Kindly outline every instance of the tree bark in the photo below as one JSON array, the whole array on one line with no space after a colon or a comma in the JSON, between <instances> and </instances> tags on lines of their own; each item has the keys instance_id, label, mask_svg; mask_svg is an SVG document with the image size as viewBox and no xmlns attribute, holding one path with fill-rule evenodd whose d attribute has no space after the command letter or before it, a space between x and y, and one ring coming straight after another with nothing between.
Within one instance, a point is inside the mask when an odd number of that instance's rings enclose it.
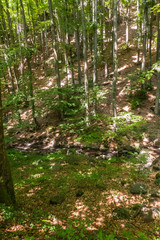
<instances>
[{"instance_id":1,"label":"tree bark","mask_svg":"<svg viewBox=\"0 0 160 240\"><path fill-rule=\"evenodd\" d=\"M86 31L85 23L84 8L84 1L82 0L80 0L81 6L82 25L83 39L83 48L84 64L84 79L85 95L85 108L86 114L85 118L86 122L86 126L89 126L89 97L88 80L88 71L87 54L87 48Z\"/></svg>"},{"instance_id":2,"label":"tree bark","mask_svg":"<svg viewBox=\"0 0 160 240\"><path fill-rule=\"evenodd\" d=\"M117 106L116 93L116 88L118 72L118 53L117 36L117 0L114 0L113 3L113 57L114 73L112 85L112 98L113 104L112 102L113 116L116 117L117 117L117 109L116 104Z\"/></svg>"},{"instance_id":3,"label":"tree bark","mask_svg":"<svg viewBox=\"0 0 160 240\"><path fill-rule=\"evenodd\" d=\"M1 88L1 80L0 83L0 203L3 203L7 205L16 205L15 196L13 184L11 173L10 166L6 153L4 141L3 124L3 114L2 107Z\"/></svg>"}]
</instances>

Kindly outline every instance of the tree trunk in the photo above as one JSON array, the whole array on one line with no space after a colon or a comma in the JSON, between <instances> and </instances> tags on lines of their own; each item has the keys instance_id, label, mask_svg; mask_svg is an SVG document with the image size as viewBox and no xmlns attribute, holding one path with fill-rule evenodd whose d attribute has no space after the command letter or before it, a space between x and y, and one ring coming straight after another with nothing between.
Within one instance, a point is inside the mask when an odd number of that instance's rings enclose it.
<instances>
[{"instance_id":1,"label":"tree trunk","mask_svg":"<svg viewBox=\"0 0 160 240\"><path fill-rule=\"evenodd\" d=\"M93 0L93 21L92 19L94 28L93 35L94 41L94 45L93 50L94 48L93 64L93 91L97 92L95 90L95 89L97 82L98 78L97 69L97 0ZM93 105L93 114L95 117L96 113L96 93L94 94Z\"/></svg>"},{"instance_id":2,"label":"tree trunk","mask_svg":"<svg viewBox=\"0 0 160 240\"><path fill-rule=\"evenodd\" d=\"M15 205L16 201L15 200L15 195L14 191L13 182L12 180L10 166L6 153L4 141L3 124L3 113L2 109L1 90L1 80L0 83L0 203L3 203L7 205Z\"/></svg>"},{"instance_id":3,"label":"tree trunk","mask_svg":"<svg viewBox=\"0 0 160 240\"><path fill-rule=\"evenodd\" d=\"M149 33L149 69L151 69L152 61L152 27L153 17L153 13L152 9L154 5L154 0L151 1L150 17L150 23L149 30L150 28Z\"/></svg>"},{"instance_id":4,"label":"tree trunk","mask_svg":"<svg viewBox=\"0 0 160 240\"><path fill-rule=\"evenodd\" d=\"M88 71L87 54L87 49L86 32L85 22L84 9L84 0L80 0L81 6L82 25L83 39L83 48L84 64L84 78L85 94L85 108L86 114L85 118L86 122L86 126L89 126L89 97L88 80Z\"/></svg>"},{"instance_id":5,"label":"tree trunk","mask_svg":"<svg viewBox=\"0 0 160 240\"><path fill-rule=\"evenodd\" d=\"M159 114L159 106L160 90L160 71L158 71L157 78L157 88L156 93L155 108L155 114ZM159 61L160 59L160 12L158 12L158 30L157 45L157 51L156 60ZM160 3L160 0L157 2Z\"/></svg>"},{"instance_id":6,"label":"tree trunk","mask_svg":"<svg viewBox=\"0 0 160 240\"><path fill-rule=\"evenodd\" d=\"M126 44L128 44L129 38L129 0L127 3L126 11L127 9L126 16Z\"/></svg>"},{"instance_id":7,"label":"tree trunk","mask_svg":"<svg viewBox=\"0 0 160 240\"><path fill-rule=\"evenodd\" d=\"M117 38L117 0L114 0L113 3L113 57L114 73L112 87L112 93L113 101L112 105L113 111L113 116L116 117L117 117L117 109L116 104L117 106L116 93L116 87L118 72L118 56L117 49L118 51ZM116 126L115 127L116 129Z\"/></svg>"},{"instance_id":8,"label":"tree trunk","mask_svg":"<svg viewBox=\"0 0 160 240\"><path fill-rule=\"evenodd\" d=\"M139 22L141 22L140 17L140 5L139 0L137 0L137 33L138 37L137 52L137 63L141 62L140 61L140 46L141 38L140 35L141 37L140 31L140 27L141 23Z\"/></svg>"},{"instance_id":9,"label":"tree trunk","mask_svg":"<svg viewBox=\"0 0 160 240\"><path fill-rule=\"evenodd\" d=\"M30 101L32 112L32 116L35 126L38 127L39 125L36 118L35 113L35 104L33 90L33 76L31 68L30 57L30 53L28 53L27 53L26 59L27 57L27 63L29 74L29 88L30 96L31 100ZM22 0L20 0L21 9L23 22L24 34L25 45L27 52L28 52L28 47L27 36L27 31L25 15L23 4Z\"/></svg>"},{"instance_id":10,"label":"tree trunk","mask_svg":"<svg viewBox=\"0 0 160 240\"><path fill-rule=\"evenodd\" d=\"M142 66L141 68L143 72L145 72L146 66L146 43L147 29L147 6L145 5L144 9L144 13L143 28L143 45L142 60Z\"/></svg>"},{"instance_id":11,"label":"tree trunk","mask_svg":"<svg viewBox=\"0 0 160 240\"><path fill-rule=\"evenodd\" d=\"M75 15L77 21L76 26L75 34L76 46L77 61L78 63L78 81L81 86L81 76L82 78L81 68L80 53L80 47L79 32L79 27L78 22L80 19L78 9L78 0L76 0L76 4L75 4L77 11Z\"/></svg>"}]
</instances>

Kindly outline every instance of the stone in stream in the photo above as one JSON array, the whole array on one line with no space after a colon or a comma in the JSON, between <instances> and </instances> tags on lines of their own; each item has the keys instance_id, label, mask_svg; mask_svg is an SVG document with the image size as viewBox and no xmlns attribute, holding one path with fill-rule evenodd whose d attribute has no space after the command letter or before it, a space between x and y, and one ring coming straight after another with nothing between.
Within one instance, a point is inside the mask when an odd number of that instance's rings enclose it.
<instances>
[{"instance_id":1,"label":"stone in stream","mask_svg":"<svg viewBox=\"0 0 160 240\"><path fill-rule=\"evenodd\" d=\"M120 219L120 220L125 219L130 219L130 215L127 209L123 207L117 207L113 210L112 215L113 215L113 219L117 220Z\"/></svg>"},{"instance_id":2,"label":"stone in stream","mask_svg":"<svg viewBox=\"0 0 160 240\"><path fill-rule=\"evenodd\" d=\"M133 194L143 194L147 193L147 186L143 183L134 183L136 184L132 184L130 187L130 192Z\"/></svg>"}]
</instances>

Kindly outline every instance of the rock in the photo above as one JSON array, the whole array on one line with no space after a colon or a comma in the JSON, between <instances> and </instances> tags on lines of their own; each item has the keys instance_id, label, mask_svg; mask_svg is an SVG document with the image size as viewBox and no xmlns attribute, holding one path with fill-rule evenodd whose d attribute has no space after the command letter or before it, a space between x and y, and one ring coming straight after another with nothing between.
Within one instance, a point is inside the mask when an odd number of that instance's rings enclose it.
<instances>
[{"instance_id":1,"label":"rock","mask_svg":"<svg viewBox=\"0 0 160 240\"><path fill-rule=\"evenodd\" d=\"M130 215L127 209L123 207L116 207L113 211L112 213L113 217L113 219L117 220L120 219L130 219Z\"/></svg>"},{"instance_id":2,"label":"rock","mask_svg":"<svg viewBox=\"0 0 160 240\"><path fill-rule=\"evenodd\" d=\"M155 179L154 183L159 186L160 186L160 178L156 179Z\"/></svg>"},{"instance_id":3,"label":"rock","mask_svg":"<svg viewBox=\"0 0 160 240\"><path fill-rule=\"evenodd\" d=\"M55 205L60 204L65 201L65 196L63 195L57 195L55 196L50 199L50 204L51 204Z\"/></svg>"},{"instance_id":4,"label":"rock","mask_svg":"<svg viewBox=\"0 0 160 240\"><path fill-rule=\"evenodd\" d=\"M77 198L82 196L84 193L80 188L76 193L76 196Z\"/></svg>"},{"instance_id":5,"label":"rock","mask_svg":"<svg viewBox=\"0 0 160 240\"><path fill-rule=\"evenodd\" d=\"M135 212L136 211L142 208L142 204L136 203L138 204L134 204L132 208Z\"/></svg>"},{"instance_id":6,"label":"rock","mask_svg":"<svg viewBox=\"0 0 160 240\"><path fill-rule=\"evenodd\" d=\"M151 197L160 197L160 192L156 191L157 190L152 190L151 193Z\"/></svg>"},{"instance_id":7,"label":"rock","mask_svg":"<svg viewBox=\"0 0 160 240\"><path fill-rule=\"evenodd\" d=\"M129 145L123 145L125 146L121 146L118 151L118 155L119 157L122 156L132 156L133 154L133 153L137 152L135 148Z\"/></svg>"},{"instance_id":8,"label":"rock","mask_svg":"<svg viewBox=\"0 0 160 240\"><path fill-rule=\"evenodd\" d=\"M160 165L154 165L152 169L154 171L160 171Z\"/></svg>"},{"instance_id":9,"label":"rock","mask_svg":"<svg viewBox=\"0 0 160 240\"><path fill-rule=\"evenodd\" d=\"M156 175L156 179L160 179L160 173L157 173Z\"/></svg>"},{"instance_id":10,"label":"rock","mask_svg":"<svg viewBox=\"0 0 160 240\"><path fill-rule=\"evenodd\" d=\"M160 209L156 207L142 207L140 214L143 220L143 221L147 223L156 220L154 219L159 219L160 217Z\"/></svg>"},{"instance_id":11,"label":"rock","mask_svg":"<svg viewBox=\"0 0 160 240\"><path fill-rule=\"evenodd\" d=\"M155 165L160 164L160 158L156 158L152 163L152 165Z\"/></svg>"},{"instance_id":12,"label":"rock","mask_svg":"<svg viewBox=\"0 0 160 240\"><path fill-rule=\"evenodd\" d=\"M52 170L57 171L57 172L61 170L61 166L57 165L54 165L49 168Z\"/></svg>"},{"instance_id":13,"label":"rock","mask_svg":"<svg viewBox=\"0 0 160 240\"><path fill-rule=\"evenodd\" d=\"M147 193L147 186L143 183L135 183L137 184L132 184L130 187L130 192L133 194L143 194Z\"/></svg>"}]
</instances>

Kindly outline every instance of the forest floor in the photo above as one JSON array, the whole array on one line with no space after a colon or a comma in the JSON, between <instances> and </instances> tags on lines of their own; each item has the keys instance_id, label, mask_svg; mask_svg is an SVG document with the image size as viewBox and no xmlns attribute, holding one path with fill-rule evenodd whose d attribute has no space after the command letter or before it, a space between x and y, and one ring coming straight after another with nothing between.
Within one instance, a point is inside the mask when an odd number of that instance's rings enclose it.
<instances>
[{"instance_id":1,"label":"forest floor","mask_svg":"<svg viewBox=\"0 0 160 240\"><path fill-rule=\"evenodd\" d=\"M151 219L151 221L146 221L141 211L142 206L148 208L155 207L160 208L160 203L159 190L160 183L156 181L157 171L153 171L153 161L160 158L160 117L154 114L153 109L155 100L156 82L156 76L152 77L152 82L153 86L152 90L147 92L147 96L137 108L133 109L128 94L133 83L131 74L140 68L136 61L136 48L133 41L136 31L134 22L130 25L129 48L125 49L122 47L125 42L125 28L123 24L120 25L118 34L119 38L119 73L117 87L118 113L125 112L134 114L140 116L146 121L142 138L138 141L133 139L128 144L136 147L140 151L118 155L114 145L108 150L106 146L102 146L97 142L91 146L86 146L81 142L75 144L75 140L69 135L63 137L59 127L59 119L57 113L50 113L47 118L39 117L38 120L41 125L39 130L25 128L16 130L11 122L8 136L6 137L8 149L8 154L11 164L17 202L17 209L15 210L9 207L0 206L1 211L0 216L0 239L4 240L13 239L23 239L27 240L42 239L97 239L101 240L106 239L126 239L130 240L139 239L160 239L160 219ZM110 115L112 115L111 97L111 92L112 78L104 79L104 69L98 68L99 82L103 86L103 90L107 91L107 99L99 106L100 112ZM53 86L55 79L51 76L46 78L41 64L34 72L35 76L35 89L47 89ZM130 185L143 182L147 187L147 194L134 194L130 192ZM113 213L117 207L123 207L127 213L117 219ZM29 111L24 111L24 118L28 122ZM112 64L109 64L109 71L112 77ZM153 197L153 189L158 195ZM106 51L106 58L111 54ZM153 62L156 55L153 54Z\"/></svg>"}]
</instances>

